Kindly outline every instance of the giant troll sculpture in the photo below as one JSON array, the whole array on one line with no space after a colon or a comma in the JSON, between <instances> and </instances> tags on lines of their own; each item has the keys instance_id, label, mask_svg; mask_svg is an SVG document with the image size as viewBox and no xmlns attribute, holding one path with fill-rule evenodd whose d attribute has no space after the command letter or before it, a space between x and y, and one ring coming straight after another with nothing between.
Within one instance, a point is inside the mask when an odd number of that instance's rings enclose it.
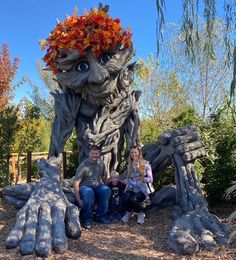
<instances>
[{"instance_id":1,"label":"giant troll sculpture","mask_svg":"<svg viewBox=\"0 0 236 260\"><path fill-rule=\"evenodd\" d=\"M81 233L78 208L70 202L72 194L65 193L60 180L60 173L61 155L63 148L73 129L76 129L80 157L81 161L88 156L89 145L94 144L101 146L103 159L106 165L108 172L117 168L121 161L121 151L125 143L127 151L132 145L140 145L139 130L140 126L139 121L138 101L141 93L137 91L130 92L129 88L134 79L135 65L132 61L134 54L130 32L123 30L118 19L112 19L107 13L109 7L100 5L98 10L93 10L78 17L77 14L69 15L64 22L59 22L46 41L40 43L48 49L44 59L47 65L54 73L60 89L53 94L55 101L55 119L52 129L51 142L48 160L42 159L38 161L38 170L42 177L38 183L25 184L5 187L3 191L4 199L21 209L17 213L16 224L6 240L6 248L19 247L22 255L35 253L39 256L49 256L53 250L57 253L63 253L67 248L67 237L78 239ZM157 174L173 162L175 168L176 189L174 199L177 203L173 208L173 225L168 240L169 246L179 254L192 254L202 247L208 249L215 247L217 242L225 244L229 233L227 226L221 223L217 217L209 212L207 203L203 195L193 164L195 159L204 156L204 149L194 125L169 131L160 136L156 143L142 147L144 157L151 163L154 174ZM167 193L165 199L169 199Z\"/></svg>"}]
</instances>

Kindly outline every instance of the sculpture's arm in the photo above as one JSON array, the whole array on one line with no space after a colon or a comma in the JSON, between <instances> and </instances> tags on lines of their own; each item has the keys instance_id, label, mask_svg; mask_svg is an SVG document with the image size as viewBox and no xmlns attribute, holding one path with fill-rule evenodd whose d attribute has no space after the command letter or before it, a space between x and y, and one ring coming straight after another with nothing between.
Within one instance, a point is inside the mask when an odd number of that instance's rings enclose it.
<instances>
[{"instance_id":1,"label":"sculpture's arm","mask_svg":"<svg viewBox=\"0 0 236 260\"><path fill-rule=\"evenodd\" d=\"M208 249L214 248L217 241L223 244L227 243L228 234L230 230L225 224L221 223L219 219L209 212L207 202L203 195L199 181L198 181L196 172L194 169L194 163L195 159L205 156L205 149L196 128L190 125L188 126L168 131L161 135L156 143L143 147L142 149L144 157L150 162L157 177L161 170L167 167L172 161L175 167L176 194L175 195L177 203L172 214L175 222L174 223L168 239L169 246L176 252L180 254L194 254L199 248L199 246Z\"/></svg>"},{"instance_id":2,"label":"sculpture's arm","mask_svg":"<svg viewBox=\"0 0 236 260\"><path fill-rule=\"evenodd\" d=\"M140 136L140 123L139 108L138 101L140 97L141 93L141 91L133 91L131 95L131 101L132 109L130 114L126 120L124 125L123 128L124 133L127 144L126 150L129 151L131 146L139 146L141 145Z\"/></svg>"},{"instance_id":3,"label":"sculpture's arm","mask_svg":"<svg viewBox=\"0 0 236 260\"><path fill-rule=\"evenodd\" d=\"M70 136L74 127L79 109L81 100L80 96L76 94L69 90L62 92L57 91L51 94L54 96L55 104L54 103L55 114L55 118L53 124L51 136L51 140L49 154L49 158L52 156L57 156L62 153L64 146L66 142Z\"/></svg>"}]
</instances>

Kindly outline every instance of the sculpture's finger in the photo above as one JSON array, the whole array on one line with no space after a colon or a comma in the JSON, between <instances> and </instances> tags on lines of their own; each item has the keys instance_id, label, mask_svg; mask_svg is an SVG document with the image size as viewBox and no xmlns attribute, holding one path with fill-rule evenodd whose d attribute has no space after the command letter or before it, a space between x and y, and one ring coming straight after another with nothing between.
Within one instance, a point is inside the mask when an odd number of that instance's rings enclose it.
<instances>
[{"instance_id":1,"label":"sculpture's finger","mask_svg":"<svg viewBox=\"0 0 236 260\"><path fill-rule=\"evenodd\" d=\"M193 214L191 215L191 219L193 226L194 233L201 239L199 241L202 247L207 250L210 250L217 246L217 245L214 239L214 235L208 230L203 226L201 219L201 214L199 211L199 214Z\"/></svg>"},{"instance_id":2,"label":"sculpture's finger","mask_svg":"<svg viewBox=\"0 0 236 260\"><path fill-rule=\"evenodd\" d=\"M196 159L204 157L206 154L206 152L204 148L199 148L193 151L187 152L184 154L183 155L183 159L185 163L186 161L186 163L194 161Z\"/></svg>"},{"instance_id":3,"label":"sculpture's finger","mask_svg":"<svg viewBox=\"0 0 236 260\"><path fill-rule=\"evenodd\" d=\"M51 213L51 209L49 205L45 203L40 207L39 212L38 230L37 233L36 247L35 251L37 256L46 257L51 254L52 250L52 243L51 230L52 226Z\"/></svg>"},{"instance_id":4,"label":"sculpture's finger","mask_svg":"<svg viewBox=\"0 0 236 260\"><path fill-rule=\"evenodd\" d=\"M179 154L182 154L196 150L200 148L203 148L204 146L202 141L198 140L193 140L190 142L186 142L177 146L175 146L175 152Z\"/></svg>"},{"instance_id":5,"label":"sculpture's finger","mask_svg":"<svg viewBox=\"0 0 236 260\"><path fill-rule=\"evenodd\" d=\"M228 236L222 231L222 229L218 223L220 221L212 218L213 215L208 215L208 218L202 218L202 222L205 227L212 232L217 241L222 244L227 244L228 240Z\"/></svg>"},{"instance_id":6,"label":"sculpture's finger","mask_svg":"<svg viewBox=\"0 0 236 260\"><path fill-rule=\"evenodd\" d=\"M67 207L65 220L66 226L66 232L68 237L75 239L79 238L81 234L81 227L79 217L80 212L79 211L78 207L72 204L71 204Z\"/></svg>"},{"instance_id":7,"label":"sculpture's finger","mask_svg":"<svg viewBox=\"0 0 236 260\"><path fill-rule=\"evenodd\" d=\"M211 250L217 246L217 245L214 239L214 236L211 231L210 231L206 229L202 228L201 233L201 243L203 248L207 250Z\"/></svg>"},{"instance_id":8,"label":"sculpture's finger","mask_svg":"<svg viewBox=\"0 0 236 260\"><path fill-rule=\"evenodd\" d=\"M53 241L52 239L53 250L57 253L62 253L66 251L68 247L68 240L65 234L65 221L64 223L66 209L64 204L59 202L51 209L52 221L52 235Z\"/></svg>"},{"instance_id":9,"label":"sculpture's finger","mask_svg":"<svg viewBox=\"0 0 236 260\"><path fill-rule=\"evenodd\" d=\"M34 188L35 184L31 183L23 183L25 184L9 185L4 187L2 191L3 196L4 200L15 207L15 208L20 209L25 205L29 198Z\"/></svg>"},{"instance_id":10,"label":"sculpture's finger","mask_svg":"<svg viewBox=\"0 0 236 260\"><path fill-rule=\"evenodd\" d=\"M181 136L181 135L185 135L196 132L196 127L193 125L189 125L179 128L174 129L170 131L169 131L172 137Z\"/></svg>"},{"instance_id":11,"label":"sculpture's finger","mask_svg":"<svg viewBox=\"0 0 236 260\"><path fill-rule=\"evenodd\" d=\"M185 255L187 254L191 255L195 253L199 250L199 244L197 240L192 236L190 232L174 227L171 231L168 238L168 244L172 250L173 249L176 252L181 255Z\"/></svg>"},{"instance_id":12,"label":"sculpture's finger","mask_svg":"<svg viewBox=\"0 0 236 260\"><path fill-rule=\"evenodd\" d=\"M222 223L216 215L213 214L211 215L213 220L211 221L216 221L218 224L222 232L228 237L233 230L232 229L232 228L224 223Z\"/></svg>"},{"instance_id":13,"label":"sculpture's finger","mask_svg":"<svg viewBox=\"0 0 236 260\"><path fill-rule=\"evenodd\" d=\"M6 248L11 249L11 248L15 248L18 246L23 234L24 227L25 223L26 214L26 210L27 209L23 208L22 209L18 211L16 218L16 222L14 227L10 233L6 241Z\"/></svg>"},{"instance_id":14,"label":"sculpture's finger","mask_svg":"<svg viewBox=\"0 0 236 260\"><path fill-rule=\"evenodd\" d=\"M24 207L27 202L27 200L22 200L18 199L13 196L4 195L6 196L4 196L4 201L5 201L10 204L14 206L16 209L20 209Z\"/></svg>"},{"instance_id":15,"label":"sculpture's finger","mask_svg":"<svg viewBox=\"0 0 236 260\"><path fill-rule=\"evenodd\" d=\"M200 138L198 132L189 132L191 133L186 133L185 135L173 137L171 140L171 146L172 144L175 148L176 147L182 144L197 142L199 139ZM198 144L202 146L203 146L202 142L201 144Z\"/></svg>"},{"instance_id":16,"label":"sculpture's finger","mask_svg":"<svg viewBox=\"0 0 236 260\"><path fill-rule=\"evenodd\" d=\"M35 247L36 235L38 216L38 210L39 206L35 203L31 203L29 207L27 209L25 227L25 233L23 237L22 241L20 245L20 250L21 254L26 255L33 254Z\"/></svg>"}]
</instances>

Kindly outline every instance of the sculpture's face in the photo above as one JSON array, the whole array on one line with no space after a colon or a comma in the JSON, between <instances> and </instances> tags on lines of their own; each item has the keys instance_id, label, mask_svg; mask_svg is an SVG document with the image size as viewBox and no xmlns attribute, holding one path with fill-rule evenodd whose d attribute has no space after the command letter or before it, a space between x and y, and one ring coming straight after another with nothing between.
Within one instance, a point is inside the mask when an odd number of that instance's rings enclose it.
<instances>
[{"instance_id":1,"label":"sculpture's face","mask_svg":"<svg viewBox=\"0 0 236 260\"><path fill-rule=\"evenodd\" d=\"M134 54L133 49L131 48L120 48L115 51L107 53L104 53L98 57L95 57L92 52L87 52L86 55L80 56L77 51L71 52L61 51L61 57L57 59L56 66L58 71L56 75L59 83L62 87L73 89L77 93L81 93L83 98L87 100L89 103L97 105L105 105L113 102L113 99L117 97L124 84L118 84L118 79L121 72L128 77L129 72L125 65L130 61Z\"/></svg>"},{"instance_id":2,"label":"sculpture's face","mask_svg":"<svg viewBox=\"0 0 236 260\"><path fill-rule=\"evenodd\" d=\"M131 39L132 35L127 27L127 31L121 26L120 19L114 19L108 15L108 6L104 7L100 4L98 9L91 9L90 12L84 12L84 15L78 16L76 10L72 16L67 15L66 20L58 23L46 40L40 41L42 48L48 50L43 59L47 65L56 75L61 88L65 91L69 88L78 93L82 94L82 98L87 102L96 106L103 106L107 104L111 104L118 95L121 89L126 87L133 76L133 72L127 73L128 69L124 67L134 55ZM122 78L120 86L118 86L118 78ZM122 70L123 75L120 76Z\"/></svg>"}]
</instances>

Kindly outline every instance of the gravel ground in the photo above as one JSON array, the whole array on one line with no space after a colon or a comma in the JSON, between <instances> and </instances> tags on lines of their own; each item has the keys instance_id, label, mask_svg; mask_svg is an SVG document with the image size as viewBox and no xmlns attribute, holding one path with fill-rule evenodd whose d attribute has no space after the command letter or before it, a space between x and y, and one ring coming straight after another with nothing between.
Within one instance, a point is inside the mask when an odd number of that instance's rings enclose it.
<instances>
[{"instance_id":1,"label":"gravel ground","mask_svg":"<svg viewBox=\"0 0 236 260\"><path fill-rule=\"evenodd\" d=\"M226 247L219 247L210 252L206 251L201 251L193 256L178 256L168 247L167 242L168 233L171 229L170 209L160 210L154 213L147 213L145 225L141 226L136 223L136 219L134 216L127 225L119 222L115 222L109 225L95 224L92 230L83 230L80 240L69 240L69 247L67 252L63 254L53 254L46 259L119 259L170 259L177 260L192 259L190 260L201 259L228 259L226 260L236 259L236 242ZM20 259L24 260L39 259L43 259L35 256L21 256L17 249L11 250L5 249L5 241L15 222L16 210L11 206L5 203L0 198L0 259ZM236 209L235 205L229 207L223 206L213 210L223 221L231 213Z\"/></svg>"}]
</instances>

